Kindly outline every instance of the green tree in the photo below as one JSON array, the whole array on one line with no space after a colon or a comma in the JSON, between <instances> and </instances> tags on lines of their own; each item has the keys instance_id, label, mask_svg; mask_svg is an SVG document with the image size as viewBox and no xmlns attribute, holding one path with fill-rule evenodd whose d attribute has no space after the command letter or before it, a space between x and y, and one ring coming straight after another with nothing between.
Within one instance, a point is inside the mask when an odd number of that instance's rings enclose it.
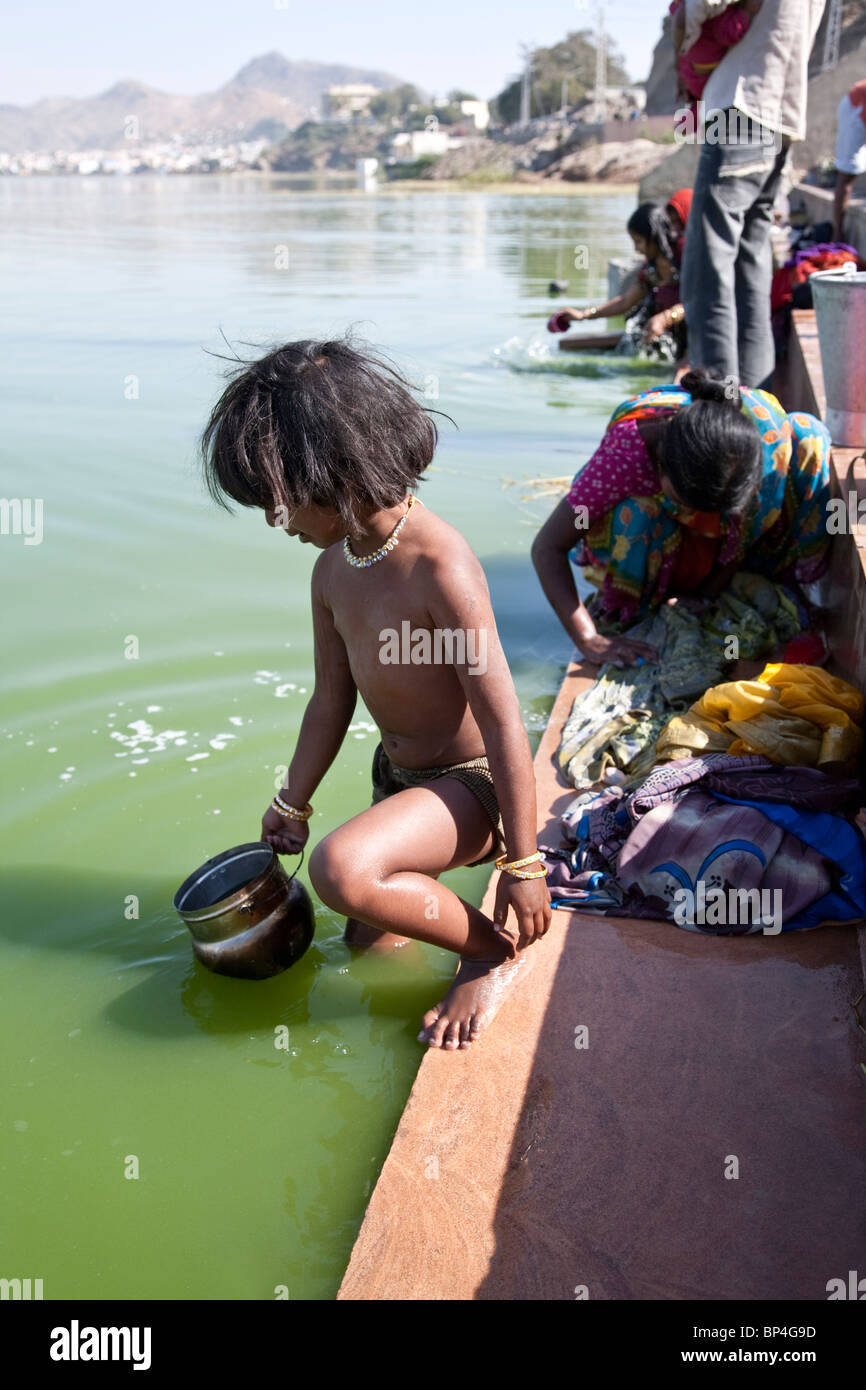
<instances>
[{"instance_id":1,"label":"green tree","mask_svg":"<svg viewBox=\"0 0 866 1390\"><path fill-rule=\"evenodd\" d=\"M368 108L369 113L374 119L385 122L394 120L400 122L406 118L412 108L421 105L421 97L416 87L411 84L403 84L395 88L380 93L371 99Z\"/></svg>"},{"instance_id":2,"label":"green tree","mask_svg":"<svg viewBox=\"0 0 866 1390\"><path fill-rule=\"evenodd\" d=\"M530 116L551 115L561 107L564 82L566 105L576 105L595 85L597 47L591 31L582 30L569 33L564 40L551 47L532 50L528 56L530 64ZM508 124L520 119L522 78L517 78L506 86L495 100L496 113L503 123ZM627 85L629 81L623 58L616 45L607 41L607 80L610 85Z\"/></svg>"},{"instance_id":3,"label":"green tree","mask_svg":"<svg viewBox=\"0 0 866 1390\"><path fill-rule=\"evenodd\" d=\"M338 122L319 123L310 121L293 130L281 144L266 152L265 161L272 169L289 172L305 172L318 169L352 169L356 159L381 153L379 146L380 137L375 128L354 123Z\"/></svg>"}]
</instances>

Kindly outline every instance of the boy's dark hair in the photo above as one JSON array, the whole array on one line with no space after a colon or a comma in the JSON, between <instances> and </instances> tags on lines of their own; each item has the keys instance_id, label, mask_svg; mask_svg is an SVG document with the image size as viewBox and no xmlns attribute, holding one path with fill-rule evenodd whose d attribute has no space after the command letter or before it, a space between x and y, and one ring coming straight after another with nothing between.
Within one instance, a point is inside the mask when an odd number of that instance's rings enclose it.
<instances>
[{"instance_id":1,"label":"boy's dark hair","mask_svg":"<svg viewBox=\"0 0 866 1390\"><path fill-rule=\"evenodd\" d=\"M685 505L699 511L724 512L741 511L758 486L762 476L762 443L758 428L742 410L739 388L734 380L734 391L729 390L732 379L725 380L699 367L686 373L679 384L691 395L691 403L680 409L670 418L663 439L661 469Z\"/></svg>"},{"instance_id":2,"label":"boy's dark hair","mask_svg":"<svg viewBox=\"0 0 866 1390\"><path fill-rule=\"evenodd\" d=\"M646 202L640 205L631 216L627 224L628 233L642 237L647 243L654 243L659 253L671 263L675 263L676 259L673 235L668 215L665 206L659 203Z\"/></svg>"},{"instance_id":3,"label":"boy's dark hair","mask_svg":"<svg viewBox=\"0 0 866 1390\"><path fill-rule=\"evenodd\" d=\"M304 340L281 345L257 361L241 363L214 408L200 441L206 484L211 496L225 507L229 498L244 506L291 510L311 505L335 508L351 529L368 512L398 505L431 462L439 433L429 414L413 397L408 381L391 365L345 339L325 341Z\"/></svg>"}]
</instances>

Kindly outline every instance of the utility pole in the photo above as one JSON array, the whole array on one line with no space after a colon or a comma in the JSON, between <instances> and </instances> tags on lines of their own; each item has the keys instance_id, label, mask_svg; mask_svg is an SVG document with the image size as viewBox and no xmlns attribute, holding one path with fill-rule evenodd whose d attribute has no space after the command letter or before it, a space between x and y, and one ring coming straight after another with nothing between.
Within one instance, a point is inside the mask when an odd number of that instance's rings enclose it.
<instances>
[{"instance_id":1,"label":"utility pole","mask_svg":"<svg viewBox=\"0 0 866 1390\"><path fill-rule=\"evenodd\" d=\"M604 17L604 0L598 0L598 19L596 41L596 100L599 112L600 122L605 123L607 111L606 94L607 77L606 44Z\"/></svg>"},{"instance_id":2,"label":"utility pole","mask_svg":"<svg viewBox=\"0 0 866 1390\"><path fill-rule=\"evenodd\" d=\"M842 21L843 0L829 0L822 67L822 73L838 65L840 54L840 41Z\"/></svg>"},{"instance_id":3,"label":"utility pole","mask_svg":"<svg viewBox=\"0 0 866 1390\"><path fill-rule=\"evenodd\" d=\"M522 79L521 92L520 125L525 126L530 122L530 94L531 74L532 54L528 51L526 58Z\"/></svg>"}]
</instances>

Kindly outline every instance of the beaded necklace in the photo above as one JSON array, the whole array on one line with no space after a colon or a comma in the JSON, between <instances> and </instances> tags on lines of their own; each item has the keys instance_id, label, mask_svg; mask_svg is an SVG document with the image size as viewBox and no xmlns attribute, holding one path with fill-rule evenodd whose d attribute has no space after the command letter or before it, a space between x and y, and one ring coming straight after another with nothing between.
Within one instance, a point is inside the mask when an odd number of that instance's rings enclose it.
<instances>
[{"instance_id":1,"label":"beaded necklace","mask_svg":"<svg viewBox=\"0 0 866 1390\"><path fill-rule=\"evenodd\" d=\"M411 510L417 499L413 493L409 495L407 510L383 544L375 551L368 555L359 556L354 553L348 536L344 537L343 552L348 563L355 568L362 568L370 566L380 561L392 550L398 545L399 534L405 524Z\"/></svg>"}]
</instances>

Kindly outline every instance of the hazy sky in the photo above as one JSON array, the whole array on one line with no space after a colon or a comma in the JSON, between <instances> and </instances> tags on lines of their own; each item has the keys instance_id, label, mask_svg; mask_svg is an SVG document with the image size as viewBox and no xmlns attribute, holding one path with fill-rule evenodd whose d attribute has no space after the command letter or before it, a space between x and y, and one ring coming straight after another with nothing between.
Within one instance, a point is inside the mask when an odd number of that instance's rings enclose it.
<instances>
[{"instance_id":1,"label":"hazy sky","mask_svg":"<svg viewBox=\"0 0 866 1390\"><path fill-rule=\"evenodd\" d=\"M548 45L572 29L595 27L597 0L408 0L183 0L73 0L49 5L38 0L0 0L0 103L26 104L45 96L94 95L126 76L166 91L195 93L219 86L250 58L276 48L288 58L340 62L385 69L438 94L457 85L490 98L518 68L521 44ZM626 56L628 69L634 79L647 77L651 53L669 0L606 0L606 27Z\"/></svg>"}]
</instances>

